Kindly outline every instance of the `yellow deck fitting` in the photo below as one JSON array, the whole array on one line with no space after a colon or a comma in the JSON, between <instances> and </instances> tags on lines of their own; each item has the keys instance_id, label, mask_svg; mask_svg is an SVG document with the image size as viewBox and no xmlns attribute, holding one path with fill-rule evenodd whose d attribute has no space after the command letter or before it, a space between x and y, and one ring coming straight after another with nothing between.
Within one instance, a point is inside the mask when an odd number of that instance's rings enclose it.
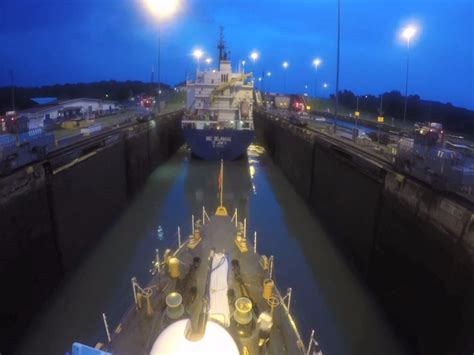
<instances>
[{"instance_id":1,"label":"yellow deck fitting","mask_svg":"<svg viewBox=\"0 0 474 355\"><path fill-rule=\"evenodd\" d=\"M227 217L228 215L228 213L225 207L223 206L219 206L216 211L215 215L218 216L223 217Z\"/></svg>"},{"instance_id":2,"label":"yellow deck fitting","mask_svg":"<svg viewBox=\"0 0 474 355\"><path fill-rule=\"evenodd\" d=\"M194 235L191 234L189 237L189 241L187 245L188 248L192 250L196 248L200 243L202 239L201 240L200 233L197 233L196 235L196 230Z\"/></svg>"},{"instance_id":3,"label":"yellow deck fitting","mask_svg":"<svg viewBox=\"0 0 474 355\"><path fill-rule=\"evenodd\" d=\"M140 292L136 294L137 298L137 303L138 309L141 309L142 307L142 302L143 296L141 292Z\"/></svg>"},{"instance_id":4,"label":"yellow deck fitting","mask_svg":"<svg viewBox=\"0 0 474 355\"><path fill-rule=\"evenodd\" d=\"M167 316L171 319L176 320L182 317L184 313L184 307L182 303L182 297L180 293L176 292L172 292L167 295L166 300L166 305L167 307L165 312Z\"/></svg>"},{"instance_id":5,"label":"yellow deck fitting","mask_svg":"<svg viewBox=\"0 0 474 355\"><path fill-rule=\"evenodd\" d=\"M237 237L236 235L235 243L241 253L245 253L249 251L248 250L247 240L242 237L242 233L241 232L237 232Z\"/></svg>"},{"instance_id":6,"label":"yellow deck fitting","mask_svg":"<svg viewBox=\"0 0 474 355\"><path fill-rule=\"evenodd\" d=\"M152 292L148 293L150 294L145 295L146 302L147 306L146 308L146 312L148 316L152 316L154 312L153 313L153 308L151 302L151 298Z\"/></svg>"},{"instance_id":7,"label":"yellow deck fitting","mask_svg":"<svg viewBox=\"0 0 474 355\"><path fill-rule=\"evenodd\" d=\"M199 239L201 239L201 234L200 232L201 228L201 224L199 219L195 224L194 233L194 238Z\"/></svg>"},{"instance_id":8,"label":"yellow deck fitting","mask_svg":"<svg viewBox=\"0 0 474 355\"><path fill-rule=\"evenodd\" d=\"M223 204L223 199L224 181L223 162L222 158L221 160L221 165L219 179L220 200L220 204L217 208L215 215L218 216L222 217L226 217L229 215L228 214L227 210Z\"/></svg>"},{"instance_id":9,"label":"yellow deck fitting","mask_svg":"<svg viewBox=\"0 0 474 355\"><path fill-rule=\"evenodd\" d=\"M267 301L270 300L273 295L274 282L270 279L265 279L263 283L263 298L267 300Z\"/></svg>"},{"instance_id":10,"label":"yellow deck fitting","mask_svg":"<svg viewBox=\"0 0 474 355\"><path fill-rule=\"evenodd\" d=\"M260 258L260 263L262 267L265 272L268 272L270 267L270 263L268 257L264 255L263 254Z\"/></svg>"},{"instance_id":11,"label":"yellow deck fitting","mask_svg":"<svg viewBox=\"0 0 474 355\"><path fill-rule=\"evenodd\" d=\"M137 293L137 297L138 309L141 309L143 305L143 299L145 299L146 303L146 313L149 317L153 315L153 308L151 302L151 297L153 293L153 291L151 288L147 288ZM120 329L119 330L119 332L121 331L121 327L116 329Z\"/></svg>"},{"instance_id":12,"label":"yellow deck fitting","mask_svg":"<svg viewBox=\"0 0 474 355\"><path fill-rule=\"evenodd\" d=\"M180 276L180 263L179 259L175 257L171 257L169 260L168 265L169 274L171 278L179 278Z\"/></svg>"}]
</instances>

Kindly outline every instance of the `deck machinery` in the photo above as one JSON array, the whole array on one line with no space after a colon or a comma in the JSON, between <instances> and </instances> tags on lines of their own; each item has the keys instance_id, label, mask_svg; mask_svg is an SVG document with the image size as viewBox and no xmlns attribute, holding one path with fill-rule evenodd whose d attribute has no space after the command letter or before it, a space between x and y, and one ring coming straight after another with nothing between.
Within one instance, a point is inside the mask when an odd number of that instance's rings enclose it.
<instances>
[{"instance_id":1,"label":"deck machinery","mask_svg":"<svg viewBox=\"0 0 474 355\"><path fill-rule=\"evenodd\" d=\"M78 343L72 344L74 354L130 354L227 354L231 355L276 354L322 354L313 332L307 344L302 340L296 322L291 313L291 288L284 296L276 287L273 272L275 258L257 254L257 234L248 239L246 220L239 221L237 209L231 217L222 203L224 176L222 162L219 179L220 203L214 215L209 217L204 207L199 219L192 217L191 233L186 240L181 241L181 233L178 228L176 248L166 250L163 255L157 251L152 270L152 281L145 287L140 286L136 279L132 279L134 302L117 327L112 331L103 315L107 339L93 348Z\"/></svg>"}]
</instances>

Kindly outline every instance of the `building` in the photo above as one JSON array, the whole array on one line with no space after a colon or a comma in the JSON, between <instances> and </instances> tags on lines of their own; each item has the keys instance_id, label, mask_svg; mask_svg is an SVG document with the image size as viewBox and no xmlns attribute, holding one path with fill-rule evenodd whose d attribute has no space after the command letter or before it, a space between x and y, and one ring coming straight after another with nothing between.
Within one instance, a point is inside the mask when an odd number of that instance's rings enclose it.
<instances>
[{"instance_id":1,"label":"building","mask_svg":"<svg viewBox=\"0 0 474 355\"><path fill-rule=\"evenodd\" d=\"M31 129L42 127L44 127L45 120L55 122L73 119L92 118L97 116L109 114L117 111L118 107L117 103L113 101L88 98L80 98L76 99L64 100L48 105L41 105L19 112L19 116L25 116L28 120L28 128Z\"/></svg>"},{"instance_id":2,"label":"building","mask_svg":"<svg viewBox=\"0 0 474 355\"><path fill-rule=\"evenodd\" d=\"M28 120L28 129L40 128L44 128L44 121L47 120L57 121L59 119L60 115L61 106L57 105L49 105L45 106L38 106L30 109L24 110L19 112L19 116L25 116Z\"/></svg>"},{"instance_id":3,"label":"building","mask_svg":"<svg viewBox=\"0 0 474 355\"><path fill-rule=\"evenodd\" d=\"M57 103L65 109L76 108L80 108L80 113L85 116L90 115L102 115L110 113L116 111L118 107L116 102L107 100L96 99L88 98L79 98L73 99L60 101Z\"/></svg>"}]
</instances>

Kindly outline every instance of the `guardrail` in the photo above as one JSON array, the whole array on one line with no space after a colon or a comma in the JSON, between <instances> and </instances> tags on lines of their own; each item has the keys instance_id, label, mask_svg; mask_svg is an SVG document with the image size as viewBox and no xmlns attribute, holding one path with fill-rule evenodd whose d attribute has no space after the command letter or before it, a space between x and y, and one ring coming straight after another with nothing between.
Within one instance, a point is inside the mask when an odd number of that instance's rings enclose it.
<instances>
[{"instance_id":1,"label":"guardrail","mask_svg":"<svg viewBox=\"0 0 474 355\"><path fill-rule=\"evenodd\" d=\"M314 115L310 115L310 124L303 129L323 135L327 139L332 139L349 150L359 152L385 168L410 176L429 185L439 191L455 194L469 201L474 203L474 158L465 156L461 153L451 154L452 150L446 148L442 146L432 148L416 146L413 142L412 148L405 149L401 143L411 139L406 137L406 132L399 130L384 131L382 126L370 127L370 131L359 121L351 127L344 127L334 123L334 118L330 115L323 120L319 119ZM288 120L288 124L292 124L285 113L263 110L267 114L275 118Z\"/></svg>"},{"instance_id":2,"label":"guardrail","mask_svg":"<svg viewBox=\"0 0 474 355\"><path fill-rule=\"evenodd\" d=\"M183 111L179 110L160 115L149 121L127 121L115 126L103 127L99 130L97 129L90 130L88 134L80 133L73 136L64 137L56 141L56 147L52 149L54 142L54 137L52 133L44 133L41 128L36 129L16 135L0 136L0 175L7 175L20 168L29 164L40 161L44 159L53 160L66 155L71 152L79 152L83 151L85 155L92 149L100 147L110 143L110 139L129 130L147 125L152 121L160 119L166 119Z\"/></svg>"}]
</instances>

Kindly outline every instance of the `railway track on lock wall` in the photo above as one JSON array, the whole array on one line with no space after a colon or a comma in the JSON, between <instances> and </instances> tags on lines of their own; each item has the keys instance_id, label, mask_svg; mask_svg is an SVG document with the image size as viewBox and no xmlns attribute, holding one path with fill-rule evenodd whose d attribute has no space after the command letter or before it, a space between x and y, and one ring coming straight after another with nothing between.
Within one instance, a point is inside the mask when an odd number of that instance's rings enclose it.
<instances>
[{"instance_id":1,"label":"railway track on lock wall","mask_svg":"<svg viewBox=\"0 0 474 355\"><path fill-rule=\"evenodd\" d=\"M62 138L61 141L71 142L63 144L53 149L44 156L33 159L22 165L6 171L0 171L0 178L4 178L14 173L34 164L41 164L49 167L54 171L58 168L74 162L78 162L83 158L104 147L120 140L126 132L137 132L148 129L153 122L157 123L160 120L165 119L178 114L182 110L178 110L163 114L142 122L135 120L115 126L105 127L100 131L87 136L80 134L74 136Z\"/></svg>"},{"instance_id":2,"label":"railway track on lock wall","mask_svg":"<svg viewBox=\"0 0 474 355\"><path fill-rule=\"evenodd\" d=\"M348 140L340 137L335 137L330 134L324 132L311 125L314 123L312 122L306 126L300 128L305 131L310 132L326 143L331 149L339 153L345 151L356 157L370 162L379 167L388 171L396 171L391 161L382 155L372 151ZM281 114L271 113L265 111L261 111L274 119L285 120L289 125L296 126L290 122L289 118ZM345 130L338 126L337 130Z\"/></svg>"},{"instance_id":3,"label":"railway track on lock wall","mask_svg":"<svg viewBox=\"0 0 474 355\"><path fill-rule=\"evenodd\" d=\"M352 161L348 156L356 157L363 161L371 163L379 168L389 172L401 175L406 176L423 185L431 188L444 197L449 198L464 206L472 208L474 201L471 195L467 196L457 191L433 187L430 183L419 177L400 170L390 159L377 152L370 149L370 147L365 147L353 142L349 138L337 137L320 130L313 126L314 122L310 122L307 126L299 128L316 136L334 151L340 155L345 156ZM269 112L265 110L260 110L260 112L274 119L281 120L285 120L288 125L297 126L290 122L289 118L282 113ZM337 127L337 130L349 132L349 128ZM328 128L333 129L331 123Z\"/></svg>"},{"instance_id":4,"label":"railway track on lock wall","mask_svg":"<svg viewBox=\"0 0 474 355\"><path fill-rule=\"evenodd\" d=\"M157 116L156 118L148 121L142 122L135 121L123 124L118 127L113 127L91 135L88 137L84 137L70 144L65 145L57 148L53 150L46 156L46 160L56 158L60 156L79 149L83 148L92 147L99 144L103 143L105 139L118 134L125 133L126 131L135 130L139 128L145 129L149 127L150 122L156 122L156 120L165 119L174 115L180 112L179 110Z\"/></svg>"}]
</instances>

